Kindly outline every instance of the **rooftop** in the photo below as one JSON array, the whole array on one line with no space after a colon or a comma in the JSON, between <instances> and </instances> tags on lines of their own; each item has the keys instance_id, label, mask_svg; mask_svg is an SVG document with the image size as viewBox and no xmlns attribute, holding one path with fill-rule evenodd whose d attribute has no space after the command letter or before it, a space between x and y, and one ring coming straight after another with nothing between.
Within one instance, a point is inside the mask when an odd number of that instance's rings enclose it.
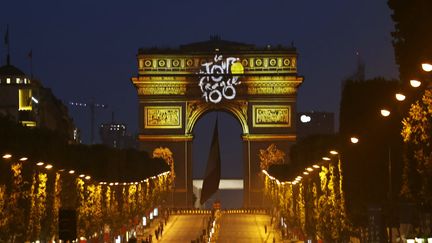
<instances>
[{"instance_id":1,"label":"rooftop","mask_svg":"<svg viewBox=\"0 0 432 243\"><path fill-rule=\"evenodd\" d=\"M250 51L269 52L279 51L290 52L296 52L296 48L291 44L290 46L274 45L268 45L264 47L258 47L253 44L250 44L232 41L224 40L217 36L211 36L209 40L197 42L181 45L178 47L173 48L169 47L150 47L140 48L138 52L140 54L164 54L179 53L208 52L220 51L221 52L246 52Z\"/></svg>"},{"instance_id":2,"label":"rooftop","mask_svg":"<svg viewBox=\"0 0 432 243\"><path fill-rule=\"evenodd\" d=\"M9 65L5 65L1 67L0 68L0 77L5 76L19 76L26 77L25 73L16 67L12 65L8 64Z\"/></svg>"}]
</instances>

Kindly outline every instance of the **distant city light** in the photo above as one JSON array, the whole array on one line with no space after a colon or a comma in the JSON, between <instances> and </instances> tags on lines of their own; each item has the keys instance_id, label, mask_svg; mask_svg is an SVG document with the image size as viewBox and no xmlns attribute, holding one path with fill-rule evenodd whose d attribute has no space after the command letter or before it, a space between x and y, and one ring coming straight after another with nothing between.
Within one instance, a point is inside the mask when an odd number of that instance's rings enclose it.
<instances>
[{"instance_id":1,"label":"distant city light","mask_svg":"<svg viewBox=\"0 0 432 243\"><path fill-rule=\"evenodd\" d=\"M88 175L86 176L85 177L86 180L90 180L91 178L92 177Z\"/></svg>"},{"instance_id":2,"label":"distant city light","mask_svg":"<svg viewBox=\"0 0 432 243\"><path fill-rule=\"evenodd\" d=\"M23 157L18 160L22 161L25 161L29 158L25 157Z\"/></svg>"},{"instance_id":3,"label":"distant city light","mask_svg":"<svg viewBox=\"0 0 432 243\"><path fill-rule=\"evenodd\" d=\"M2 157L2 158L7 159L11 158L13 156L10 154L4 154Z\"/></svg>"},{"instance_id":4,"label":"distant city light","mask_svg":"<svg viewBox=\"0 0 432 243\"><path fill-rule=\"evenodd\" d=\"M300 120L302 123L307 123L311 121L311 117L306 115L301 115Z\"/></svg>"},{"instance_id":5,"label":"distant city light","mask_svg":"<svg viewBox=\"0 0 432 243\"><path fill-rule=\"evenodd\" d=\"M76 172L73 170L69 170L68 174L69 173L70 174L74 174Z\"/></svg>"},{"instance_id":6,"label":"distant city light","mask_svg":"<svg viewBox=\"0 0 432 243\"><path fill-rule=\"evenodd\" d=\"M40 102L35 98L32 96L31 98L33 102L35 102L37 104Z\"/></svg>"},{"instance_id":7,"label":"distant city light","mask_svg":"<svg viewBox=\"0 0 432 243\"><path fill-rule=\"evenodd\" d=\"M44 165L44 162L40 162L36 163L37 166L41 166Z\"/></svg>"},{"instance_id":8,"label":"distant city light","mask_svg":"<svg viewBox=\"0 0 432 243\"><path fill-rule=\"evenodd\" d=\"M332 151L331 149L330 154L335 155L339 154L338 153L337 151L333 150Z\"/></svg>"},{"instance_id":9,"label":"distant city light","mask_svg":"<svg viewBox=\"0 0 432 243\"><path fill-rule=\"evenodd\" d=\"M52 166L54 165L48 164L44 167L47 169L50 169L54 167Z\"/></svg>"},{"instance_id":10,"label":"distant city light","mask_svg":"<svg viewBox=\"0 0 432 243\"><path fill-rule=\"evenodd\" d=\"M332 160L328 157L322 157L322 159L327 161Z\"/></svg>"}]
</instances>

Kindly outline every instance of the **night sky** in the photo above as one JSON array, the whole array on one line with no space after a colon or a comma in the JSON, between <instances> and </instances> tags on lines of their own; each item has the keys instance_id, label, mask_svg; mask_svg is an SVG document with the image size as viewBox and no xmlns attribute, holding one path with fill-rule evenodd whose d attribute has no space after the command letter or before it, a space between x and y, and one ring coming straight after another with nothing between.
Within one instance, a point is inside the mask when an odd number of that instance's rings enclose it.
<instances>
[{"instance_id":1,"label":"night sky","mask_svg":"<svg viewBox=\"0 0 432 243\"><path fill-rule=\"evenodd\" d=\"M137 73L136 53L139 47L175 47L181 44L208 40L210 35L219 34L223 39L265 46L269 44L296 45L299 53L298 71L306 79L298 92L298 111L338 111L341 89L341 81L356 70L358 52L366 65L366 78L376 77L397 78L397 68L395 64L390 32L394 28L390 16L391 12L384 1L371 0L297 1L280 0L262 1L253 0L221 1L121 1L106 0L102 1L11 1L3 2L0 16L1 48L1 65L5 64L6 49L3 42L6 24L10 26L11 62L29 75L30 71L29 51L33 50L33 64L34 76L42 81L43 85L51 88L56 96L65 102L73 101L88 102L93 99L98 103L107 104L109 108L97 112L97 123L109 122L114 110L116 121L126 123L131 133L137 133L137 117L138 105L136 91L129 79ZM232 163L241 159L240 126L232 116L224 115L221 133L230 136L222 141L229 149L224 163ZM69 107L76 124L82 130L84 142L89 143L90 120L89 111ZM197 140L202 139L200 144L210 144L208 136L214 112L200 120L195 131ZM198 161L207 159L204 154L193 154ZM225 171L225 177L236 177L241 169L237 173ZM226 145L237 138L237 145Z\"/></svg>"}]
</instances>

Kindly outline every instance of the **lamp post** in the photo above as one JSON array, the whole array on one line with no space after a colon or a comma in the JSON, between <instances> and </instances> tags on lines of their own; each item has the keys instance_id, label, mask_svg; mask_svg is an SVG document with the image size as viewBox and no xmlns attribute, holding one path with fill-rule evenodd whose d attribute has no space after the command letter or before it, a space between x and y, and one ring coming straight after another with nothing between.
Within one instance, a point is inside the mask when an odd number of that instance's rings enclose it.
<instances>
[{"instance_id":1,"label":"lamp post","mask_svg":"<svg viewBox=\"0 0 432 243\"><path fill-rule=\"evenodd\" d=\"M389 242L392 242L392 228L393 230L392 223L392 219L391 221L393 211L392 194L392 166L391 149L390 142L388 145L388 164L387 162L388 170L388 193L387 197L388 201L389 211L388 210L389 218L388 227L389 231L388 232ZM380 113L385 119L389 117L391 113L388 109L381 109Z\"/></svg>"}]
</instances>

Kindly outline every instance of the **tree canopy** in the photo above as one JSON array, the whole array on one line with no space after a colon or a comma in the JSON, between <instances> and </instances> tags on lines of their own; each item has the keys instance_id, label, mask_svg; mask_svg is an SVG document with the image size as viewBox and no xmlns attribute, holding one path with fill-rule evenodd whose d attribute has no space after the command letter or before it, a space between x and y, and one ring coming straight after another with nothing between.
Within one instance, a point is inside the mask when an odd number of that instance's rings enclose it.
<instances>
[{"instance_id":1,"label":"tree canopy","mask_svg":"<svg viewBox=\"0 0 432 243\"><path fill-rule=\"evenodd\" d=\"M12 153L17 156L24 156L35 162L42 161L53 164L56 169L73 169L90 175L95 179L99 181L134 181L143 179L170 170L170 167L160 158L150 158L146 152L129 149L122 150L109 148L102 145L95 145L91 146L79 144L68 144L67 140L60 135L52 131L41 128L27 128L13 122L5 118L0 118L0 152L5 153Z\"/></svg>"},{"instance_id":2,"label":"tree canopy","mask_svg":"<svg viewBox=\"0 0 432 243\"><path fill-rule=\"evenodd\" d=\"M400 79L404 82L408 81L414 77L418 77L420 70L420 64L425 61L432 61L432 33L430 29L432 25L432 16L431 12L432 6L432 1L428 0L388 0L388 5L393 11L392 18L395 24L395 29L392 33L394 50L397 64L399 65Z\"/></svg>"}]
</instances>

